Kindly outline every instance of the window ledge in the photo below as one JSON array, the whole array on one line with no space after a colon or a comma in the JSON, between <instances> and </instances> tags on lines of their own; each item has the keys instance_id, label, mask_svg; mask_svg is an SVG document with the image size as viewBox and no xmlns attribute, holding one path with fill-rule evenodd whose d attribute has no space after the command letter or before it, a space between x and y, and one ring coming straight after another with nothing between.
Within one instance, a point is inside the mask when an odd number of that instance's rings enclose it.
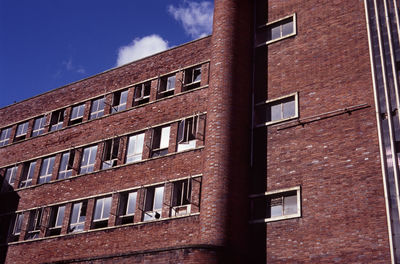
<instances>
[{"instance_id":1,"label":"window ledge","mask_svg":"<svg viewBox=\"0 0 400 264\"><path fill-rule=\"evenodd\" d=\"M296 213L298 214L287 215L276 217L262 219L252 220L249 221L249 224L253 224L264 223L274 222L286 220L290 219L301 218L301 214L300 213Z\"/></svg>"}]
</instances>

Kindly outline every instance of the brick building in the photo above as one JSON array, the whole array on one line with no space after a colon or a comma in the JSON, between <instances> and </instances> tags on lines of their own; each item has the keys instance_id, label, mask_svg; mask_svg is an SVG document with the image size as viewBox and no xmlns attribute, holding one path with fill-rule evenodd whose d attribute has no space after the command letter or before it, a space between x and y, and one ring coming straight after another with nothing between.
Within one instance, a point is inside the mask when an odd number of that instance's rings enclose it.
<instances>
[{"instance_id":1,"label":"brick building","mask_svg":"<svg viewBox=\"0 0 400 264\"><path fill-rule=\"evenodd\" d=\"M0 197L0 262L17 263L400 263L399 160L400 139L398 69L400 65L400 44L398 2L391 0L321 1L317 0L301 1L254 0L250 1L215 0L213 35L99 74L0 109L0 179L2 183Z\"/></svg>"}]
</instances>

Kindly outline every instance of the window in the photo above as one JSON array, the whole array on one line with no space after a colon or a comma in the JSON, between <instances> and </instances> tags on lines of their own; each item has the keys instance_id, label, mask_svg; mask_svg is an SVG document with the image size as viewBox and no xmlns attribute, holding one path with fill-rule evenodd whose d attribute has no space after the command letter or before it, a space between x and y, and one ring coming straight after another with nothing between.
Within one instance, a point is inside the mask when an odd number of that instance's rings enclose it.
<instances>
[{"instance_id":1,"label":"window","mask_svg":"<svg viewBox=\"0 0 400 264\"><path fill-rule=\"evenodd\" d=\"M3 191L12 191L14 187L14 185L16 178L18 168L17 166L13 166L6 169L3 183L2 190Z\"/></svg>"},{"instance_id":2,"label":"window","mask_svg":"<svg viewBox=\"0 0 400 264\"><path fill-rule=\"evenodd\" d=\"M190 68L185 70L184 75L184 88L183 90L185 91L193 89L200 87L201 79L201 66L196 67Z\"/></svg>"},{"instance_id":3,"label":"window","mask_svg":"<svg viewBox=\"0 0 400 264\"><path fill-rule=\"evenodd\" d=\"M297 93L288 96L272 100L269 100L264 103L256 104L256 125L259 126L268 125L288 120L298 117L298 98Z\"/></svg>"},{"instance_id":4,"label":"window","mask_svg":"<svg viewBox=\"0 0 400 264\"><path fill-rule=\"evenodd\" d=\"M11 136L11 132L12 128L10 126L9 128L5 128L1 130L0 139L0 147L8 144Z\"/></svg>"},{"instance_id":5,"label":"window","mask_svg":"<svg viewBox=\"0 0 400 264\"><path fill-rule=\"evenodd\" d=\"M145 203L143 221L146 221L158 219L161 217L163 201L164 186L159 186L155 187L150 187L146 189Z\"/></svg>"},{"instance_id":6,"label":"window","mask_svg":"<svg viewBox=\"0 0 400 264\"><path fill-rule=\"evenodd\" d=\"M15 136L15 140L13 141L17 141L22 140L26 138L27 131L29 123L28 121L20 124L18 124L17 129Z\"/></svg>"},{"instance_id":7,"label":"window","mask_svg":"<svg viewBox=\"0 0 400 264\"><path fill-rule=\"evenodd\" d=\"M175 85L176 81L176 76L174 75L171 75L167 76L161 77L159 81L158 98L161 98L169 96L174 94Z\"/></svg>"},{"instance_id":8,"label":"window","mask_svg":"<svg viewBox=\"0 0 400 264\"><path fill-rule=\"evenodd\" d=\"M113 167L117 165L119 148L119 143L120 139L119 138L116 138L105 141L104 146L102 158L102 169L105 169Z\"/></svg>"},{"instance_id":9,"label":"window","mask_svg":"<svg viewBox=\"0 0 400 264\"><path fill-rule=\"evenodd\" d=\"M30 211L29 215L29 219L27 231L25 238L26 239L34 239L39 238L40 231L42 223L43 208L38 208L40 209L37 209Z\"/></svg>"},{"instance_id":10,"label":"window","mask_svg":"<svg viewBox=\"0 0 400 264\"><path fill-rule=\"evenodd\" d=\"M55 157L53 156L43 159L43 160L40 171L39 176L38 182L39 184L46 183L50 181L52 177L53 168L54 166Z\"/></svg>"},{"instance_id":11,"label":"window","mask_svg":"<svg viewBox=\"0 0 400 264\"><path fill-rule=\"evenodd\" d=\"M87 205L87 201L83 201L85 202L80 202L72 204L72 210L71 214L69 227L68 232L70 233L79 232L84 230L84 228L86 217Z\"/></svg>"},{"instance_id":12,"label":"window","mask_svg":"<svg viewBox=\"0 0 400 264\"><path fill-rule=\"evenodd\" d=\"M152 142L151 153L151 157L156 157L166 155L168 152L169 141L170 133L170 126L164 126L166 127L162 127L154 128L153 131Z\"/></svg>"},{"instance_id":13,"label":"window","mask_svg":"<svg viewBox=\"0 0 400 264\"><path fill-rule=\"evenodd\" d=\"M253 223L262 222L266 222L279 220L291 218L300 217L301 216L300 203L300 187L293 188L260 194L250 196L251 200L251 218Z\"/></svg>"},{"instance_id":14,"label":"window","mask_svg":"<svg viewBox=\"0 0 400 264\"><path fill-rule=\"evenodd\" d=\"M24 216L25 215L21 212L16 214L13 222L11 234L10 240L11 240L10 242L18 241L20 233L21 233Z\"/></svg>"},{"instance_id":15,"label":"window","mask_svg":"<svg viewBox=\"0 0 400 264\"><path fill-rule=\"evenodd\" d=\"M95 146L87 147L83 149L83 153L81 161L80 172L78 173L82 174L86 173L93 172L96 158L97 149L97 145Z\"/></svg>"},{"instance_id":16,"label":"window","mask_svg":"<svg viewBox=\"0 0 400 264\"><path fill-rule=\"evenodd\" d=\"M134 101L134 105L140 105L149 102L150 99L151 83L150 81L143 83L136 86L135 85Z\"/></svg>"},{"instance_id":17,"label":"window","mask_svg":"<svg viewBox=\"0 0 400 264\"><path fill-rule=\"evenodd\" d=\"M100 98L93 100L91 106L89 120L101 117L104 115L104 105L105 98L103 97L101 98Z\"/></svg>"},{"instance_id":18,"label":"window","mask_svg":"<svg viewBox=\"0 0 400 264\"><path fill-rule=\"evenodd\" d=\"M93 223L92 228L98 228L107 227L108 223L108 219L110 214L111 207L112 197L104 197L106 198L101 198L96 200L94 214L93 219Z\"/></svg>"},{"instance_id":19,"label":"window","mask_svg":"<svg viewBox=\"0 0 400 264\"><path fill-rule=\"evenodd\" d=\"M259 31L256 36L256 46L260 46L272 43L283 39L292 36L296 35L296 15L294 14L283 18L276 21L271 22L259 28Z\"/></svg>"},{"instance_id":20,"label":"window","mask_svg":"<svg viewBox=\"0 0 400 264\"><path fill-rule=\"evenodd\" d=\"M79 104L81 105L73 106L71 112L70 120L69 124L71 125L80 123L84 120L83 119L85 108L85 104Z\"/></svg>"},{"instance_id":21,"label":"window","mask_svg":"<svg viewBox=\"0 0 400 264\"><path fill-rule=\"evenodd\" d=\"M126 157L126 163L131 163L133 162L142 160L142 155L144 142L144 138L145 134L141 132L141 134L134 135L129 137L127 152Z\"/></svg>"},{"instance_id":22,"label":"window","mask_svg":"<svg viewBox=\"0 0 400 264\"><path fill-rule=\"evenodd\" d=\"M117 224L124 224L131 223L133 222L136 206L137 197L137 193L138 192L134 191L132 192L122 193L120 196L120 200L118 212L118 217Z\"/></svg>"},{"instance_id":23,"label":"window","mask_svg":"<svg viewBox=\"0 0 400 264\"><path fill-rule=\"evenodd\" d=\"M178 128L177 147L177 152L183 151L188 149L192 149L196 147L196 139L203 140L205 121L205 115L201 116L194 116L186 119L179 122Z\"/></svg>"},{"instance_id":24,"label":"window","mask_svg":"<svg viewBox=\"0 0 400 264\"><path fill-rule=\"evenodd\" d=\"M21 188L27 187L32 185L32 181L34 174L35 167L36 165L36 161L34 161L30 162L24 163L23 168L23 170L20 183L19 186Z\"/></svg>"},{"instance_id":25,"label":"window","mask_svg":"<svg viewBox=\"0 0 400 264\"><path fill-rule=\"evenodd\" d=\"M32 133L32 137L34 137L44 133L44 128L46 120L46 117L44 116L37 118L34 121L34 123Z\"/></svg>"},{"instance_id":26,"label":"window","mask_svg":"<svg viewBox=\"0 0 400 264\"><path fill-rule=\"evenodd\" d=\"M58 179L62 179L69 178L72 174L74 159L75 155L75 151L73 150L69 150L71 151L65 152L63 153L61 158L59 170L58 175Z\"/></svg>"},{"instance_id":27,"label":"window","mask_svg":"<svg viewBox=\"0 0 400 264\"><path fill-rule=\"evenodd\" d=\"M113 113L125 110L126 109L128 93L128 90L122 90L124 91L119 91L114 93L113 97L113 101L111 111L111 113Z\"/></svg>"},{"instance_id":28,"label":"window","mask_svg":"<svg viewBox=\"0 0 400 264\"><path fill-rule=\"evenodd\" d=\"M172 206L171 215L173 216L177 216L186 215L190 213L191 189L192 191L191 181L190 177L189 179L175 182L173 184L173 189Z\"/></svg>"},{"instance_id":29,"label":"window","mask_svg":"<svg viewBox=\"0 0 400 264\"><path fill-rule=\"evenodd\" d=\"M63 224L65 209L65 205L60 205L62 206L58 206L52 207L50 216L49 227L47 234L47 236L61 235L61 229Z\"/></svg>"},{"instance_id":30,"label":"window","mask_svg":"<svg viewBox=\"0 0 400 264\"><path fill-rule=\"evenodd\" d=\"M55 131L61 129L63 126L64 117L65 111L63 108L62 110L58 110L52 113L50 123L50 131Z\"/></svg>"}]
</instances>

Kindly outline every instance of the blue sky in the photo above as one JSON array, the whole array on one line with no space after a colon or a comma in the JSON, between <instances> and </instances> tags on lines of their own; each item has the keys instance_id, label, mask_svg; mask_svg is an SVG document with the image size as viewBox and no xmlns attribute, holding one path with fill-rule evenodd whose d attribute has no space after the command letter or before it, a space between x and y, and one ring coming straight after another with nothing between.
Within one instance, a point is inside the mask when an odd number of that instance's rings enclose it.
<instances>
[{"instance_id":1,"label":"blue sky","mask_svg":"<svg viewBox=\"0 0 400 264\"><path fill-rule=\"evenodd\" d=\"M148 1L136 0L0 0L0 108L98 73L128 62L193 40L211 33L213 0L152 0Z\"/></svg>"}]
</instances>

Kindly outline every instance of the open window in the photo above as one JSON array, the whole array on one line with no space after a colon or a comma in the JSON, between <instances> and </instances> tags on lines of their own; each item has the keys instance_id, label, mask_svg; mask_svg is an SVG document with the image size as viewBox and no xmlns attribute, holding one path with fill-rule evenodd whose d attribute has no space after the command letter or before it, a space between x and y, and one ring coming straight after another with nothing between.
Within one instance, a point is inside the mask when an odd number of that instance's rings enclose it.
<instances>
[{"instance_id":1,"label":"open window","mask_svg":"<svg viewBox=\"0 0 400 264\"><path fill-rule=\"evenodd\" d=\"M156 157L166 155L168 152L170 133L170 126L166 126L162 127L158 127L153 129L152 132L152 138L151 153L151 157Z\"/></svg>"},{"instance_id":2,"label":"open window","mask_svg":"<svg viewBox=\"0 0 400 264\"><path fill-rule=\"evenodd\" d=\"M14 166L6 168L5 172L4 177L2 188L1 190L2 192L11 191L14 189L14 186L16 179L18 168L17 166Z\"/></svg>"},{"instance_id":3,"label":"open window","mask_svg":"<svg viewBox=\"0 0 400 264\"><path fill-rule=\"evenodd\" d=\"M190 149L196 148L197 142L204 140L205 120L205 115L197 115L180 121L178 126L177 149L178 152Z\"/></svg>"},{"instance_id":4,"label":"open window","mask_svg":"<svg viewBox=\"0 0 400 264\"><path fill-rule=\"evenodd\" d=\"M84 230L85 221L86 219L87 205L87 201L82 201L84 202L78 202L73 204L72 207L70 221L68 228L68 232L71 233L80 232Z\"/></svg>"},{"instance_id":5,"label":"open window","mask_svg":"<svg viewBox=\"0 0 400 264\"><path fill-rule=\"evenodd\" d=\"M19 188L22 188L27 187L32 185L32 180L34 175L34 171L36 166L36 161L30 161L32 162L27 162L23 164L23 169L20 182L19 184Z\"/></svg>"},{"instance_id":6,"label":"open window","mask_svg":"<svg viewBox=\"0 0 400 264\"><path fill-rule=\"evenodd\" d=\"M83 119L85 108L85 104L81 104L79 105L73 106L71 112L70 118L69 125L72 125L80 123L84 120Z\"/></svg>"},{"instance_id":7,"label":"open window","mask_svg":"<svg viewBox=\"0 0 400 264\"><path fill-rule=\"evenodd\" d=\"M46 116L41 116L43 117L36 118L34 121L33 128L31 136L34 137L40 135L44 133L44 129L46 121Z\"/></svg>"},{"instance_id":8,"label":"open window","mask_svg":"<svg viewBox=\"0 0 400 264\"><path fill-rule=\"evenodd\" d=\"M14 142L22 140L26 138L28 128L29 124L29 122L27 121L22 123L21 123L17 125L17 128L16 133L14 138Z\"/></svg>"},{"instance_id":9,"label":"open window","mask_svg":"<svg viewBox=\"0 0 400 264\"><path fill-rule=\"evenodd\" d=\"M176 75L174 74L172 75L164 76L159 79L158 95L157 98L163 98L174 94L175 87L176 83Z\"/></svg>"},{"instance_id":10,"label":"open window","mask_svg":"<svg viewBox=\"0 0 400 264\"><path fill-rule=\"evenodd\" d=\"M24 216L23 212L15 214L15 216L12 223L11 230L10 234L9 241L10 242L18 241L22 230L22 227Z\"/></svg>"},{"instance_id":11,"label":"open window","mask_svg":"<svg viewBox=\"0 0 400 264\"><path fill-rule=\"evenodd\" d=\"M126 109L127 105L128 90L126 89L127 90L118 91L113 94L113 98L111 110L111 113L114 113L122 111Z\"/></svg>"},{"instance_id":12,"label":"open window","mask_svg":"<svg viewBox=\"0 0 400 264\"><path fill-rule=\"evenodd\" d=\"M128 141L128 145L126 155L126 163L131 163L142 160L142 155L144 142L144 138L145 134L144 133L140 133L140 134L133 135L129 137Z\"/></svg>"},{"instance_id":13,"label":"open window","mask_svg":"<svg viewBox=\"0 0 400 264\"><path fill-rule=\"evenodd\" d=\"M12 128L10 127L6 128L5 128L1 130L0 139L0 147L8 144L10 140L11 136L11 132Z\"/></svg>"},{"instance_id":14,"label":"open window","mask_svg":"<svg viewBox=\"0 0 400 264\"><path fill-rule=\"evenodd\" d=\"M119 149L120 138L114 138L104 142L104 147L102 157L102 169L105 169L113 167L117 165Z\"/></svg>"},{"instance_id":15,"label":"open window","mask_svg":"<svg viewBox=\"0 0 400 264\"><path fill-rule=\"evenodd\" d=\"M57 179L64 179L68 178L72 175L74 159L75 155L75 151L73 150L72 150L62 153L58 175Z\"/></svg>"},{"instance_id":16,"label":"open window","mask_svg":"<svg viewBox=\"0 0 400 264\"><path fill-rule=\"evenodd\" d=\"M301 216L301 210L300 187L293 188L275 191L271 192L267 192L264 194L250 195L251 203L251 222L255 223L260 222L267 222L287 219L299 217Z\"/></svg>"},{"instance_id":17,"label":"open window","mask_svg":"<svg viewBox=\"0 0 400 264\"><path fill-rule=\"evenodd\" d=\"M100 198L96 200L94 212L92 225L92 229L108 227L108 221L110 214L111 207L112 197L103 197L105 198Z\"/></svg>"},{"instance_id":18,"label":"open window","mask_svg":"<svg viewBox=\"0 0 400 264\"><path fill-rule=\"evenodd\" d=\"M258 46L267 45L280 40L296 35L296 13L291 15L287 16L278 20L270 22L263 26L259 27L256 37L256 45Z\"/></svg>"},{"instance_id":19,"label":"open window","mask_svg":"<svg viewBox=\"0 0 400 264\"><path fill-rule=\"evenodd\" d=\"M192 188L191 179L190 178L183 180L174 182L173 185L173 192L172 201L171 216L180 216L190 214L191 208L191 198Z\"/></svg>"},{"instance_id":20,"label":"open window","mask_svg":"<svg viewBox=\"0 0 400 264\"><path fill-rule=\"evenodd\" d=\"M55 111L51 114L50 127L50 131L55 131L61 129L63 126L65 110L63 109Z\"/></svg>"},{"instance_id":21,"label":"open window","mask_svg":"<svg viewBox=\"0 0 400 264\"><path fill-rule=\"evenodd\" d=\"M93 146L87 147L86 146L83 150L80 166L80 169L79 174L83 174L93 172L96 159L97 149L97 145Z\"/></svg>"},{"instance_id":22,"label":"open window","mask_svg":"<svg viewBox=\"0 0 400 264\"><path fill-rule=\"evenodd\" d=\"M48 229L46 235L47 236L51 236L60 235L61 233L61 229L63 224L65 209L65 205L61 205L59 206L55 206L51 208L49 223Z\"/></svg>"},{"instance_id":23,"label":"open window","mask_svg":"<svg viewBox=\"0 0 400 264\"><path fill-rule=\"evenodd\" d=\"M201 66L197 66L185 70L184 73L184 80L183 91L186 91L200 87L201 83Z\"/></svg>"},{"instance_id":24,"label":"open window","mask_svg":"<svg viewBox=\"0 0 400 264\"><path fill-rule=\"evenodd\" d=\"M266 101L265 103L263 102L256 105L256 114L255 118L256 126L262 126L269 125L290 120L299 117L298 110L298 97L297 93L290 95Z\"/></svg>"},{"instance_id":25,"label":"open window","mask_svg":"<svg viewBox=\"0 0 400 264\"><path fill-rule=\"evenodd\" d=\"M161 218L163 201L164 190L164 186L154 186L146 188L145 201L144 212L143 217L143 221L147 221L159 219Z\"/></svg>"},{"instance_id":26,"label":"open window","mask_svg":"<svg viewBox=\"0 0 400 264\"><path fill-rule=\"evenodd\" d=\"M104 104L105 98L103 97L100 98L92 100L91 105L90 113L89 118L90 120L101 117L104 115L104 110L105 102Z\"/></svg>"},{"instance_id":27,"label":"open window","mask_svg":"<svg viewBox=\"0 0 400 264\"><path fill-rule=\"evenodd\" d=\"M55 156L50 157L46 158L43 159L39 175L38 183L40 184L49 182L51 180L52 176L53 168L54 166Z\"/></svg>"},{"instance_id":28,"label":"open window","mask_svg":"<svg viewBox=\"0 0 400 264\"><path fill-rule=\"evenodd\" d=\"M132 192L121 193L120 196L120 200L119 204L118 213L117 224L124 224L133 223L135 213L137 197L137 191L130 191Z\"/></svg>"},{"instance_id":29,"label":"open window","mask_svg":"<svg viewBox=\"0 0 400 264\"><path fill-rule=\"evenodd\" d=\"M134 99L134 106L144 104L149 102L150 100L151 82L152 81L147 81L149 82L142 83L138 85L135 86Z\"/></svg>"},{"instance_id":30,"label":"open window","mask_svg":"<svg viewBox=\"0 0 400 264\"><path fill-rule=\"evenodd\" d=\"M32 210L29 213L29 218L27 230L25 237L25 239L29 240L31 239L35 239L39 238L40 231L42 227L42 220L43 212L43 208L40 208Z\"/></svg>"}]
</instances>

